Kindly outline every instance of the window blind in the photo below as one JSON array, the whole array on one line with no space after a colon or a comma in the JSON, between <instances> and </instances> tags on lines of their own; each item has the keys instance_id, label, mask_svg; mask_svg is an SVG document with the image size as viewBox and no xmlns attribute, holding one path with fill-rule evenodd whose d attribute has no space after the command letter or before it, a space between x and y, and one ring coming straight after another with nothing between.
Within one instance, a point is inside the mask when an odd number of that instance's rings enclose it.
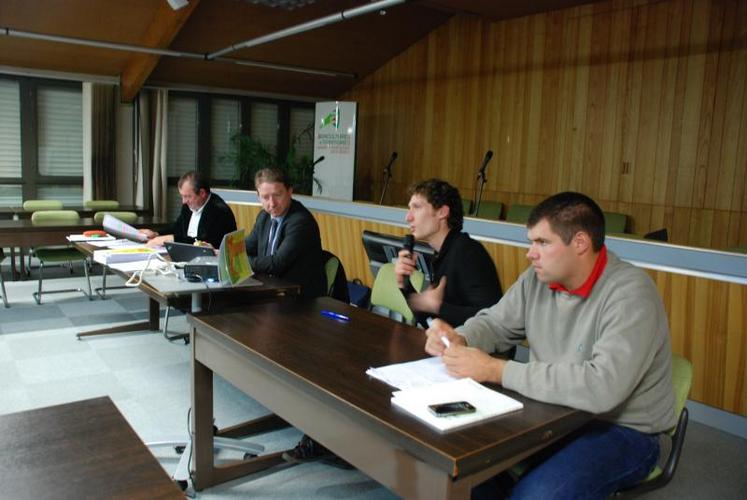
<instances>
[{"instance_id":1,"label":"window blind","mask_svg":"<svg viewBox=\"0 0 747 500\"><path fill-rule=\"evenodd\" d=\"M290 121L289 125L290 133L290 139L295 146L297 159L306 156L312 159L313 152L314 120L315 113L314 109L306 108L291 108L290 113Z\"/></svg>"},{"instance_id":2,"label":"window blind","mask_svg":"<svg viewBox=\"0 0 747 500\"><path fill-rule=\"evenodd\" d=\"M0 79L0 177L15 178L21 178L21 143L19 86L17 81ZM0 194L0 200L4 200L4 194ZM8 204L3 201L4 206Z\"/></svg>"},{"instance_id":3,"label":"window blind","mask_svg":"<svg viewBox=\"0 0 747 500\"><path fill-rule=\"evenodd\" d=\"M251 110L251 126L250 135L265 146L271 154L276 155L277 151L278 119L278 105L267 103L253 103Z\"/></svg>"},{"instance_id":4,"label":"window blind","mask_svg":"<svg viewBox=\"0 0 747 500\"><path fill-rule=\"evenodd\" d=\"M234 149L230 140L240 129L241 110L240 101L236 100L215 98L211 102L211 142L212 146L211 153L211 178L214 182L218 180L228 181L234 177L234 165L223 158Z\"/></svg>"},{"instance_id":5,"label":"window blind","mask_svg":"<svg viewBox=\"0 0 747 500\"><path fill-rule=\"evenodd\" d=\"M197 99L189 97L170 96L168 106L168 126L167 173L168 177L179 177L183 174L197 168L198 128L198 104Z\"/></svg>"},{"instance_id":6,"label":"window blind","mask_svg":"<svg viewBox=\"0 0 747 500\"><path fill-rule=\"evenodd\" d=\"M82 142L82 97L81 90L55 87L39 87L37 93L38 151L38 170L41 175L48 176L83 176Z\"/></svg>"}]
</instances>

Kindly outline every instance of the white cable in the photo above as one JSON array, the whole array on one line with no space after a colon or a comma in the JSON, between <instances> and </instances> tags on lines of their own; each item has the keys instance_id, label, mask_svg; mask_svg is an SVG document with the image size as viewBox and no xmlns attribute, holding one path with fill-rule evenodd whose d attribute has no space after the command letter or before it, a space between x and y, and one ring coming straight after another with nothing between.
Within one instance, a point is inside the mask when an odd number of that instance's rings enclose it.
<instances>
[{"instance_id":1,"label":"white cable","mask_svg":"<svg viewBox=\"0 0 747 500\"><path fill-rule=\"evenodd\" d=\"M176 275L173 263L166 260L157 253L154 253L148 256L145 267L141 270L135 271L125 284L126 287L136 287L140 285L142 281L144 273L150 271L156 274L163 275ZM167 265L166 269L159 268L149 269L151 262L154 261L154 257Z\"/></svg>"}]
</instances>

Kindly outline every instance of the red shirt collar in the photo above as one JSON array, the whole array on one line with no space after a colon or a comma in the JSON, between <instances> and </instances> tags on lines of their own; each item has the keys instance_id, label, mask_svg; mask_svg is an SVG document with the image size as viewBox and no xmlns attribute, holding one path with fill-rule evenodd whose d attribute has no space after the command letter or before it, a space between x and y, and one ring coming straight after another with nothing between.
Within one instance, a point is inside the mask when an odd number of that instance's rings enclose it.
<instances>
[{"instance_id":1,"label":"red shirt collar","mask_svg":"<svg viewBox=\"0 0 747 500\"><path fill-rule=\"evenodd\" d=\"M556 291L560 291L568 293L572 295L577 295L585 299L589 297L593 287L596 283L605 269L607 261L607 252L606 245L603 246L598 256L593 269L586 281L578 288L574 290L567 290L562 284L555 282L548 285L551 290Z\"/></svg>"}]
</instances>

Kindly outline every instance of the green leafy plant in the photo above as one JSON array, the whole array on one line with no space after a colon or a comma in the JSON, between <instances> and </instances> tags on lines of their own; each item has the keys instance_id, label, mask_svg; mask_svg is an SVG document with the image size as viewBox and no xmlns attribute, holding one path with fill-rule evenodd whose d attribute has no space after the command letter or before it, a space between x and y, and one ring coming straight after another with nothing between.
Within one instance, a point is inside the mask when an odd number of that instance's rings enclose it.
<instances>
[{"instance_id":1,"label":"green leafy plant","mask_svg":"<svg viewBox=\"0 0 747 500\"><path fill-rule=\"evenodd\" d=\"M257 140L245 134L239 132L231 137L231 147L229 152L221 157L220 161L232 166L234 170L234 177L231 183L236 187L242 189L254 189L254 176L258 170L271 166L276 166L287 171L293 184L295 193L311 195L315 184L321 194L323 187L320 181L314 175L314 167L312 158L308 155L298 156L297 149L300 142L305 138L313 140L313 122L292 138L286 154L282 158L273 153L263 144Z\"/></svg>"}]
</instances>

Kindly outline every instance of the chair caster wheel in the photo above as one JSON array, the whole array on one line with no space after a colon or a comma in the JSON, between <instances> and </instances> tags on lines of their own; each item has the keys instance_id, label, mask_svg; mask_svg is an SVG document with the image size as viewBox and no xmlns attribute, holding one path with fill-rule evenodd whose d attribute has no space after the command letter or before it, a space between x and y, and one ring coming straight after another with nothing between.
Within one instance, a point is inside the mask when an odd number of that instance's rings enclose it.
<instances>
[{"instance_id":1,"label":"chair caster wheel","mask_svg":"<svg viewBox=\"0 0 747 500\"><path fill-rule=\"evenodd\" d=\"M175 482L177 485L181 490L182 491L186 491L188 487L188 481L184 480L175 480Z\"/></svg>"},{"instance_id":2,"label":"chair caster wheel","mask_svg":"<svg viewBox=\"0 0 747 500\"><path fill-rule=\"evenodd\" d=\"M246 452L248 453L244 453L243 458L245 460L252 459L250 458L255 458L259 455L251 453L250 453Z\"/></svg>"},{"instance_id":3,"label":"chair caster wheel","mask_svg":"<svg viewBox=\"0 0 747 500\"><path fill-rule=\"evenodd\" d=\"M174 449L176 453L182 455L185 450L186 446L180 445L179 446L175 446Z\"/></svg>"}]
</instances>

